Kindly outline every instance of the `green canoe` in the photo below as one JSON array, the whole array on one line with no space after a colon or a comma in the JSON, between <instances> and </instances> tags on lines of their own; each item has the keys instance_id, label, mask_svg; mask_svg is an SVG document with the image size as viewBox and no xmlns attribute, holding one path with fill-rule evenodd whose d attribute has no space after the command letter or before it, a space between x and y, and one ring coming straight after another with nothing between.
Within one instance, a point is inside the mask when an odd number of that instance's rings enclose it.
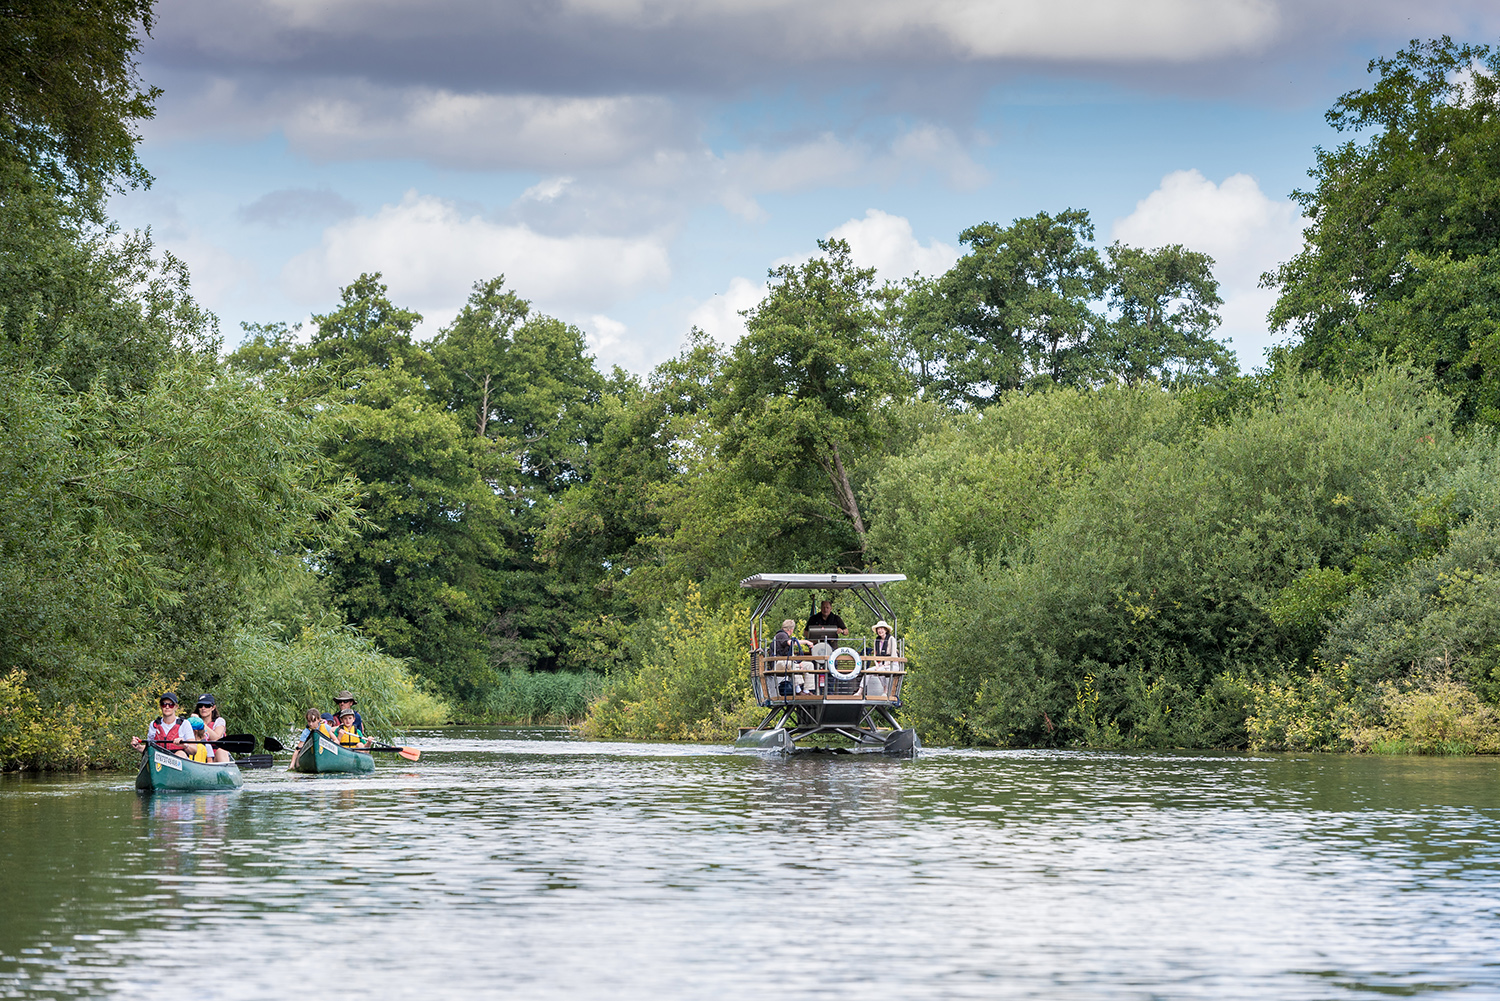
<instances>
[{"instance_id":1,"label":"green canoe","mask_svg":"<svg viewBox=\"0 0 1500 1001\"><path fill-rule=\"evenodd\" d=\"M374 762L372 753L342 747L319 733L313 733L310 738L312 746L303 748L297 759L295 768L297 772L313 774L338 773L368 773L374 771Z\"/></svg>"},{"instance_id":2,"label":"green canoe","mask_svg":"<svg viewBox=\"0 0 1500 1001\"><path fill-rule=\"evenodd\" d=\"M236 789L244 784L238 764L232 763L202 763L179 757L152 744L148 744L142 758L142 763L136 779L136 789L144 791L187 791Z\"/></svg>"}]
</instances>

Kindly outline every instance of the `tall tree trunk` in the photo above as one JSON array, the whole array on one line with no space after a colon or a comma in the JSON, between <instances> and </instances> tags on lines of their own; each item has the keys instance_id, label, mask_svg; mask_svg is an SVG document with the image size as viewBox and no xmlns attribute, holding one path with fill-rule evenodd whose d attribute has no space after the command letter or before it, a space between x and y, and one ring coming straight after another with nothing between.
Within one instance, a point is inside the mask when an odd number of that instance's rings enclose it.
<instances>
[{"instance_id":1,"label":"tall tree trunk","mask_svg":"<svg viewBox=\"0 0 1500 1001\"><path fill-rule=\"evenodd\" d=\"M859 540L861 556L865 553L866 541L866 529L836 442L829 441L832 458L832 463L824 463L824 467L832 482L842 510L850 517Z\"/></svg>"},{"instance_id":2,"label":"tall tree trunk","mask_svg":"<svg viewBox=\"0 0 1500 1001\"><path fill-rule=\"evenodd\" d=\"M477 425L477 435L482 438L486 436L487 425L489 416L489 393L492 377L492 373L486 373L483 380Z\"/></svg>"}]
</instances>

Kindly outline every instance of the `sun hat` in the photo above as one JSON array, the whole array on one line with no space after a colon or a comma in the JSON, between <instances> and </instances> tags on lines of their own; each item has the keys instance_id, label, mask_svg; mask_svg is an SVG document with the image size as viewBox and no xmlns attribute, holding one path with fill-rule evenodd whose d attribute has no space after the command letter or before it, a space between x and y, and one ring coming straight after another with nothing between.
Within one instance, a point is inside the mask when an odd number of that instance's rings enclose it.
<instances>
[{"instance_id":1,"label":"sun hat","mask_svg":"<svg viewBox=\"0 0 1500 1001\"><path fill-rule=\"evenodd\" d=\"M357 704L357 700L352 692L346 689L338 693L334 698L334 702L347 701Z\"/></svg>"},{"instance_id":2,"label":"sun hat","mask_svg":"<svg viewBox=\"0 0 1500 1001\"><path fill-rule=\"evenodd\" d=\"M202 731L204 728L204 721L199 717L193 716L189 718L189 724L192 729L196 731Z\"/></svg>"},{"instance_id":3,"label":"sun hat","mask_svg":"<svg viewBox=\"0 0 1500 1001\"><path fill-rule=\"evenodd\" d=\"M877 629L882 627L890 631L892 627L883 618L875 623L873 628Z\"/></svg>"}]
</instances>

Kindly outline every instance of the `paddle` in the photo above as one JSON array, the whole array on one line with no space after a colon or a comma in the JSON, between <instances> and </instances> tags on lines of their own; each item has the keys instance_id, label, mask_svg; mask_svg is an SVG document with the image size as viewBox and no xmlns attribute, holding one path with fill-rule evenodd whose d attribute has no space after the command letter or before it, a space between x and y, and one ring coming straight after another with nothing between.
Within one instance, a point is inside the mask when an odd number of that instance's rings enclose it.
<instances>
[{"instance_id":1,"label":"paddle","mask_svg":"<svg viewBox=\"0 0 1500 1001\"><path fill-rule=\"evenodd\" d=\"M368 746L365 750L373 751L394 752L411 761L418 761L421 753L419 749L379 744L367 741Z\"/></svg>"},{"instance_id":2,"label":"paddle","mask_svg":"<svg viewBox=\"0 0 1500 1001\"><path fill-rule=\"evenodd\" d=\"M221 748L232 753L252 753L255 749L255 736L246 734L232 734L216 740L200 741L184 740L179 742L185 744L205 744Z\"/></svg>"},{"instance_id":3,"label":"paddle","mask_svg":"<svg viewBox=\"0 0 1500 1001\"><path fill-rule=\"evenodd\" d=\"M268 752L280 752L286 750L283 744L274 738L268 737L263 737L262 742L264 749Z\"/></svg>"},{"instance_id":4,"label":"paddle","mask_svg":"<svg viewBox=\"0 0 1500 1001\"><path fill-rule=\"evenodd\" d=\"M272 767L274 763L272 755L268 754L256 754L245 757L234 759L234 763L243 769L267 769Z\"/></svg>"},{"instance_id":5,"label":"paddle","mask_svg":"<svg viewBox=\"0 0 1500 1001\"><path fill-rule=\"evenodd\" d=\"M181 740L175 742L184 746L205 744L220 747L231 753L252 753L255 749L255 738L251 735L227 735L227 736L218 740L203 741ZM155 746L163 746L160 741L149 741L144 742Z\"/></svg>"}]
</instances>

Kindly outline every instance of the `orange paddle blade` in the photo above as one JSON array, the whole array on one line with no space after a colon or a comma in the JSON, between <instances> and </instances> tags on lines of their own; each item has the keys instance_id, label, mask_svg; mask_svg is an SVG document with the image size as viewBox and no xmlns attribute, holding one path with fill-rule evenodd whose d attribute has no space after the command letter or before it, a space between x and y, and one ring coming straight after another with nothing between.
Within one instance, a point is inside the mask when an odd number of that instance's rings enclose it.
<instances>
[{"instance_id":1,"label":"orange paddle blade","mask_svg":"<svg viewBox=\"0 0 1500 1001\"><path fill-rule=\"evenodd\" d=\"M410 761L415 761L419 760L421 752L417 749L413 748L401 748L398 755Z\"/></svg>"}]
</instances>

